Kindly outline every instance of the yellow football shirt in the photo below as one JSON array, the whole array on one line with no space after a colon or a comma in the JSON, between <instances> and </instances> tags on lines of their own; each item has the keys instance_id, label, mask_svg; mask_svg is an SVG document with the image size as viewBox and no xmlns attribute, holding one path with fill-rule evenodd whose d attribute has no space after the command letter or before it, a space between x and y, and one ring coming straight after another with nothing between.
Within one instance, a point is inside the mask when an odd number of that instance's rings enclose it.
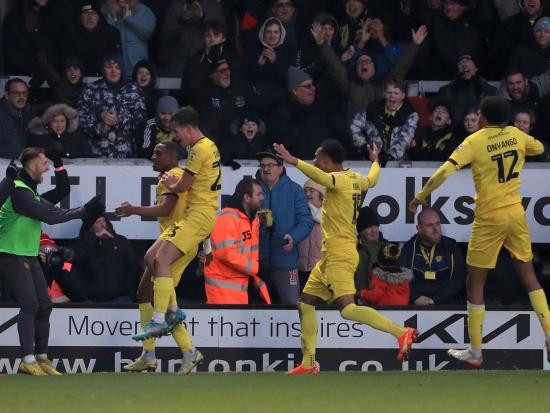
<instances>
[{"instance_id":1,"label":"yellow football shirt","mask_svg":"<svg viewBox=\"0 0 550 413\"><path fill-rule=\"evenodd\" d=\"M177 196L178 198L176 204L169 215L165 217L158 217L158 220L160 228L160 233L182 219L186 204L187 193L175 193L169 190L160 179L156 187L156 205L160 204L163 196ZM183 169L180 167L174 167L168 172L179 177L183 176Z\"/></svg>"},{"instance_id":2,"label":"yellow football shirt","mask_svg":"<svg viewBox=\"0 0 550 413\"><path fill-rule=\"evenodd\" d=\"M218 210L218 197L221 190L221 174L220 155L217 147L215 143L206 137L203 137L190 147L185 171L195 176L195 180L188 192L187 199L186 210L199 210L204 208Z\"/></svg>"},{"instance_id":3,"label":"yellow football shirt","mask_svg":"<svg viewBox=\"0 0 550 413\"><path fill-rule=\"evenodd\" d=\"M357 239L356 234L356 223L361 203L361 193L376 185L379 178L380 168L378 163L374 162L367 177L348 169L338 172L327 173L299 159L297 166L304 174L314 181L326 187L326 191L322 205L321 224L323 243L323 251L347 250L356 248Z\"/></svg>"},{"instance_id":4,"label":"yellow football shirt","mask_svg":"<svg viewBox=\"0 0 550 413\"><path fill-rule=\"evenodd\" d=\"M475 200L476 204L476 214L481 215L491 210L521 202L519 191L521 185L520 176L525 160L525 155L538 155L544 152L543 144L531 136L524 133L515 127L509 126L502 128L496 127L486 127L467 137L451 155L448 160L457 170L471 164L476 194ZM416 199L423 200L427 195L424 189ZM425 187L432 186L430 192L437 187L439 182L434 183Z\"/></svg>"}]
</instances>

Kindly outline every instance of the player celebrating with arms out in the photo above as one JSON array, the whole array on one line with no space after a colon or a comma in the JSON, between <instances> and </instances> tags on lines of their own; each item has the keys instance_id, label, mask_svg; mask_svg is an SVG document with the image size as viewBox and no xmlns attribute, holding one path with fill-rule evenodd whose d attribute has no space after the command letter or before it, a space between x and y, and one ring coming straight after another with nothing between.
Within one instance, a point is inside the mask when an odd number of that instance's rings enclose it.
<instances>
[{"instance_id":1,"label":"player celebrating with arms out","mask_svg":"<svg viewBox=\"0 0 550 413\"><path fill-rule=\"evenodd\" d=\"M183 256L196 254L198 244L207 238L214 227L218 205L218 198L221 188L220 155L215 143L203 135L199 128L199 116L192 107L188 106L178 110L171 119L171 129L176 141L190 153L182 177L172 173L165 173L160 179L169 190L176 193L187 192L186 206L181 220L166 229L160 237L161 241L153 259L153 293L154 309L152 319L143 332L135 336L136 341L168 334L176 324L166 322L165 315L168 308L177 309L176 295L170 266ZM193 348L187 333L189 351L185 353L180 373L189 373L203 358L202 354Z\"/></svg>"},{"instance_id":2,"label":"player celebrating with arms out","mask_svg":"<svg viewBox=\"0 0 550 413\"><path fill-rule=\"evenodd\" d=\"M162 175L167 172L182 177L184 170L178 166L180 150L179 145L175 141L156 144L152 155L153 169L160 174L156 190L156 201L154 206L134 206L127 202L122 203L115 211L117 217L128 217L134 215L158 219L161 234L167 229L182 219L186 204L187 192L175 193L168 189L161 180ZM154 242L145 255L145 261L146 267L140 282L136 296L139 307L141 325L144 330L153 314L152 295L152 275L154 271L154 257L162 241L159 239ZM183 326L178 324L185 319L185 313L176 307L174 311L168 311L166 318L172 326L172 335L183 353L183 359L195 352L190 348L191 342ZM157 365L155 351L155 338L149 338L143 341L143 351L140 357L123 367L124 371L140 372L146 370L155 372ZM174 285L177 287L185 269L197 254L198 245L188 253L178 259L170 266Z\"/></svg>"},{"instance_id":3,"label":"player celebrating with arms out","mask_svg":"<svg viewBox=\"0 0 550 413\"><path fill-rule=\"evenodd\" d=\"M464 350L449 350L447 354L476 368L481 367L483 360L481 352L482 342L482 327L485 310L484 303L484 287L489 269L495 268L500 249L503 245L511 254L516 271L528 292L531 303L538 317L546 336L547 357L550 357L550 314L545 294L536 277L532 263L531 239L519 190L521 184L520 176L526 156L543 154L544 148L542 143L512 126L506 126L510 117L510 105L503 97L486 97L481 101L479 122L482 129L467 137L451 155L447 161L437 170L409 205L410 212L416 212L418 205L425 203L427 196L444 182L451 174L470 164L476 191L474 219L467 255L467 295L468 327L470 347Z\"/></svg>"},{"instance_id":4,"label":"player celebrating with arms out","mask_svg":"<svg viewBox=\"0 0 550 413\"><path fill-rule=\"evenodd\" d=\"M377 184L379 177L378 149L375 144L369 148L369 158L373 162L369 175L365 177L349 169L344 169L345 148L336 140L324 140L315 153L314 166L294 157L281 144L274 144L274 149L285 162L295 166L311 179L326 188L326 194L322 206L321 226L323 239L321 260L316 264L311 273L298 303L301 327L301 342L303 357L302 363L287 373L292 374L317 374L319 369L315 360L317 328L317 321L315 305L324 302L333 303L337 305L343 318L366 324L376 329L390 333L397 338L399 347L398 360L404 360L417 336L416 329L402 327L397 325L372 308L355 305L355 296L354 273L358 264L358 256L356 248L356 222L361 203L361 194Z\"/></svg>"}]
</instances>

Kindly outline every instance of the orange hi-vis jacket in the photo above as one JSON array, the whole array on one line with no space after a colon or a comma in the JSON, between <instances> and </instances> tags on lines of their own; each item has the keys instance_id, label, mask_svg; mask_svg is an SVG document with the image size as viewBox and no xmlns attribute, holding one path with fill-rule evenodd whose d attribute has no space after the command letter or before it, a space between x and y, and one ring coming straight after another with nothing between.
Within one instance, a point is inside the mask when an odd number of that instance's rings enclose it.
<instances>
[{"instance_id":1,"label":"orange hi-vis jacket","mask_svg":"<svg viewBox=\"0 0 550 413\"><path fill-rule=\"evenodd\" d=\"M270 296L264 281L257 275L259 268L259 220L256 216L252 221L241 208L226 207L217 213L216 223L210 237L212 249L212 261L204 268L205 280L205 288L208 304L248 304L248 291L249 279L251 278L263 299L267 304L271 304Z\"/></svg>"}]
</instances>

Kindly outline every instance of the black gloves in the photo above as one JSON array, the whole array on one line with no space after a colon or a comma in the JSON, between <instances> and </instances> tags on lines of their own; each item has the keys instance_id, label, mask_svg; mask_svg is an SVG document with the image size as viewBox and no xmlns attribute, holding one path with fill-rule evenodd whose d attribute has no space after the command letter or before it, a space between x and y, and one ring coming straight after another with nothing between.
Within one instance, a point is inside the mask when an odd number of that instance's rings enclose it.
<instances>
[{"instance_id":1,"label":"black gloves","mask_svg":"<svg viewBox=\"0 0 550 413\"><path fill-rule=\"evenodd\" d=\"M8 166L7 166L5 174L8 179L14 180L17 178L18 172L18 168L12 160Z\"/></svg>"},{"instance_id":2,"label":"black gloves","mask_svg":"<svg viewBox=\"0 0 550 413\"><path fill-rule=\"evenodd\" d=\"M229 166L233 169L231 170L236 170L240 168L241 166L241 164L233 160L223 159L222 160L222 165L225 166Z\"/></svg>"},{"instance_id":3,"label":"black gloves","mask_svg":"<svg viewBox=\"0 0 550 413\"><path fill-rule=\"evenodd\" d=\"M105 206L101 200L101 195L97 195L91 199L91 200L84 204L85 215L84 220L92 223L105 213Z\"/></svg>"},{"instance_id":4,"label":"black gloves","mask_svg":"<svg viewBox=\"0 0 550 413\"><path fill-rule=\"evenodd\" d=\"M62 145L58 142L53 142L46 147L45 153L46 157L52 161L55 168L59 168L59 167L63 166L62 157L65 151Z\"/></svg>"}]
</instances>

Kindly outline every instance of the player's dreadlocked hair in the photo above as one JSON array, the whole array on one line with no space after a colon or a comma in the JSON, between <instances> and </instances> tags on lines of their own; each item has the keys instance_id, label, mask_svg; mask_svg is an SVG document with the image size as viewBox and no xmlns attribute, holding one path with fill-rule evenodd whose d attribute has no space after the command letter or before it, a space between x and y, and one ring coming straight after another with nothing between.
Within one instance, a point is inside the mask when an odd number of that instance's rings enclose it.
<instances>
[{"instance_id":1,"label":"player's dreadlocked hair","mask_svg":"<svg viewBox=\"0 0 550 413\"><path fill-rule=\"evenodd\" d=\"M325 154L330 157L333 162L339 164L343 163L345 159L346 153L345 149L340 142L334 139L327 139L321 143L320 147Z\"/></svg>"}]
</instances>

